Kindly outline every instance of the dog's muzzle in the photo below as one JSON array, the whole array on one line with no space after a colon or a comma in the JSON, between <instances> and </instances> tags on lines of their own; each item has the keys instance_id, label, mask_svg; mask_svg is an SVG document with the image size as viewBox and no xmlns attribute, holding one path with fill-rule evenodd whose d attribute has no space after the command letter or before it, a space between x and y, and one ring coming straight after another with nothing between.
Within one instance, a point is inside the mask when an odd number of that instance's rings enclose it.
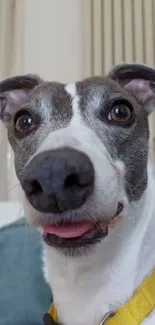
<instances>
[{"instance_id":1,"label":"dog's muzzle","mask_svg":"<svg viewBox=\"0 0 155 325\"><path fill-rule=\"evenodd\" d=\"M36 210L46 213L60 213L81 207L93 190L95 175L94 168L88 156L80 152L73 149L65 148L43 152L34 157L27 166L25 170L21 184L29 201Z\"/></svg>"}]
</instances>

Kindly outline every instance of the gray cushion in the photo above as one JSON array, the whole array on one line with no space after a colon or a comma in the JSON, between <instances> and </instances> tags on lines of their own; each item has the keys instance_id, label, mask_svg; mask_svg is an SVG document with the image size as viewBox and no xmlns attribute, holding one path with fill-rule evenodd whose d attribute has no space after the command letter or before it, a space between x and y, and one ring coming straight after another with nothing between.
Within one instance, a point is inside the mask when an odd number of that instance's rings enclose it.
<instances>
[{"instance_id":1,"label":"gray cushion","mask_svg":"<svg viewBox=\"0 0 155 325\"><path fill-rule=\"evenodd\" d=\"M51 293L47 284L45 283L42 272L41 245L37 245L40 241L40 237L39 233L24 222L19 221L6 227L0 228L0 324L7 325L43 325L42 317L48 310L51 298Z\"/></svg>"}]
</instances>

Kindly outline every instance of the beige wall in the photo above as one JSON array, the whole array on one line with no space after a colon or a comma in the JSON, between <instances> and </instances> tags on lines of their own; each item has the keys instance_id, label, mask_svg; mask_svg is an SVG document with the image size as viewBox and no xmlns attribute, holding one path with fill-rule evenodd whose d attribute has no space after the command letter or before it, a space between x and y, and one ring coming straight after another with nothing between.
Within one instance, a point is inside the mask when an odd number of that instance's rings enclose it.
<instances>
[{"instance_id":1,"label":"beige wall","mask_svg":"<svg viewBox=\"0 0 155 325\"><path fill-rule=\"evenodd\" d=\"M24 72L34 72L39 73L44 77L48 79L64 81L65 82L72 82L77 79L81 79L83 75L83 7L83 0L25 0L25 49Z\"/></svg>"}]
</instances>

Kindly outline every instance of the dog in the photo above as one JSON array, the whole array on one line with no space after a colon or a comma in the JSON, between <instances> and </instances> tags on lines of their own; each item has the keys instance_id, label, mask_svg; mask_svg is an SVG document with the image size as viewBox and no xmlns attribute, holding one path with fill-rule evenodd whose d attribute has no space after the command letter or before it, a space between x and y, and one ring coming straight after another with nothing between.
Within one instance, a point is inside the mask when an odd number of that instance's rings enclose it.
<instances>
[{"instance_id":1,"label":"dog","mask_svg":"<svg viewBox=\"0 0 155 325\"><path fill-rule=\"evenodd\" d=\"M15 158L15 169L23 191L25 215L29 223L38 228L43 240L43 256L45 277L52 291L59 322L64 325L85 325L108 324L122 307L133 298L134 293L146 279L150 278L155 268L155 181L153 165L149 157L149 132L148 115L155 110L155 69L141 64L127 64L123 63L112 68L108 75L104 77L91 77L73 84L67 84L45 81L35 75L25 75L10 77L0 82L0 116L8 131L8 138L13 149ZM137 324L150 325L155 323L155 309L154 303L146 314ZM138 317L145 308L138 305ZM155 282L151 287L155 299ZM122 323L133 325L132 320Z\"/></svg>"}]
</instances>

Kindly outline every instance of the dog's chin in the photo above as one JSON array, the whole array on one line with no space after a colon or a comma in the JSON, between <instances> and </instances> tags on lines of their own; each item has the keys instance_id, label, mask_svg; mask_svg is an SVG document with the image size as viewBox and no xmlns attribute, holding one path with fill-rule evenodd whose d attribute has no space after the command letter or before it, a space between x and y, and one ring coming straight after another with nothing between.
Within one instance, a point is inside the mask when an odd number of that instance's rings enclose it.
<instances>
[{"instance_id":1,"label":"dog's chin","mask_svg":"<svg viewBox=\"0 0 155 325\"><path fill-rule=\"evenodd\" d=\"M55 248L62 252L64 255L71 256L84 255L87 251L91 250L93 246L97 244L106 237L108 236L109 227L115 227L120 219L121 213L123 209L123 204L120 203L118 206L118 209L115 216L108 220L101 220L94 223L90 221L85 221L78 223L66 223L64 222L54 226L52 225L47 225L43 226L43 234L42 236L43 240L47 245Z\"/></svg>"}]
</instances>

